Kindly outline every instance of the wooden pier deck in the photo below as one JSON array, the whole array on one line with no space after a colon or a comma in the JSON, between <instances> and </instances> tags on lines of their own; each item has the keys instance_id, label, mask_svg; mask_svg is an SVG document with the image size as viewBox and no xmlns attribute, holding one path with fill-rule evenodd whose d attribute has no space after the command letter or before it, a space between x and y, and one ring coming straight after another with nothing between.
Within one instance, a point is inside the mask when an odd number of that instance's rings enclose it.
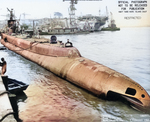
<instances>
[{"instance_id":1,"label":"wooden pier deck","mask_svg":"<svg viewBox=\"0 0 150 122\"><path fill-rule=\"evenodd\" d=\"M0 122L16 122L16 121L13 114L13 110L10 102L8 94L5 87L3 83L2 77L0 74Z\"/></svg>"}]
</instances>

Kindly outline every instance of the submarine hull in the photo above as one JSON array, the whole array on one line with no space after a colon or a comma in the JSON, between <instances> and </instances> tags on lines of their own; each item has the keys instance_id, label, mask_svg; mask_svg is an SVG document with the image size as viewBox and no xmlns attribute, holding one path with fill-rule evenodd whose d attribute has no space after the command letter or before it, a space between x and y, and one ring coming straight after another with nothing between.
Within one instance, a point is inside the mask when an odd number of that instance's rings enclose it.
<instances>
[{"instance_id":1,"label":"submarine hull","mask_svg":"<svg viewBox=\"0 0 150 122\"><path fill-rule=\"evenodd\" d=\"M3 35L1 41L1 43L9 49L15 52L29 60L30 60L45 68L50 71L59 76L83 88L93 93L98 96L102 96L106 98L107 99L113 99L114 97L121 98L126 101L133 107L139 110L145 111L149 110L150 106L150 97L143 87L128 77L118 72L103 65L83 57L79 54L77 55L79 56L52 56L40 54L29 50L26 50L22 48L11 43L10 44L11 41L7 35ZM14 38L13 41L17 40L17 38ZM7 37L7 42L6 40Z\"/></svg>"}]
</instances>

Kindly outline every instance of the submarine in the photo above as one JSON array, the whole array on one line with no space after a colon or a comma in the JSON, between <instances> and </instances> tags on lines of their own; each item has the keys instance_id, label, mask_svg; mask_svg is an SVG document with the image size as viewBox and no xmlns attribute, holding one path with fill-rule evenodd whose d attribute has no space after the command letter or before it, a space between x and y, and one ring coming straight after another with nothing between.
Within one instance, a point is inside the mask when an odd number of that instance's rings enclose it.
<instances>
[{"instance_id":1,"label":"submarine","mask_svg":"<svg viewBox=\"0 0 150 122\"><path fill-rule=\"evenodd\" d=\"M150 109L150 96L142 86L130 78L110 68L99 63L86 58L81 56L80 52L73 45L67 46L64 43L57 41L55 36L53 36L53 39L49 42L45 39L28 38L24 39L18 38L17 37L8 35L4 33L1 33L1 38L0 42L6 47L10 50L18 54L31 61L36 63L41 66L60 77L80 87L89 91L97 96L101 98L104 98L108 100L120 100L128 104L135 109L138 110L148 113L149 113ZM44 39L46 43L41 43L41 41L44 42Z\"/></svg>"}]
</instances>

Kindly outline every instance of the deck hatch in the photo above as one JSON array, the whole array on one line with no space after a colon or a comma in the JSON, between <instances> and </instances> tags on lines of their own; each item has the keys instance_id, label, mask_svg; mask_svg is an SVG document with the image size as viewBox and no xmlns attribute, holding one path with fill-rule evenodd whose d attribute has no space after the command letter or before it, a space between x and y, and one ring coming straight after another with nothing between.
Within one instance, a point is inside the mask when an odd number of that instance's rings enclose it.
<instances>
[{"instance_id":1,"label":"deck hatch","mask_svg":"<svg viewBox=\"0 0 150 122\"><path fill-rule=\"evenodd\" d=\"M136 90L132 88L130 88L128 87L125 93L131 95L135 96L134 95L136 94Z\"/></svg>"}]
</instances>

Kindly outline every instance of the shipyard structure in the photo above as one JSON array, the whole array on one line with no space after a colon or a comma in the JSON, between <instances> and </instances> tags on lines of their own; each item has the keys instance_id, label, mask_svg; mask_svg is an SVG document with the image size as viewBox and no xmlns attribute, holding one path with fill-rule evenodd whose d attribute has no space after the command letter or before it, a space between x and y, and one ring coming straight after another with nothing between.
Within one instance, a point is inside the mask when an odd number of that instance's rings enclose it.
<instances>
[{"instance_id":1,"label":"shipyard structure","mask_svg":"<svg viewBox=\"0 0 150 122\"><path fill-rule=\"evenodd\" d=\"M64 19L63 15L59 12L54 12L54 16L53 18L49 17L50 18L45 18L33 20L29 19L23 20L23 22L19 22L21 21L21 14L20 17L18 20L14 19L15 15L12 8L10 11L8 8L7 8L10 13L10 18L4 26L3 24L3 30L0 31L5 32L10 32L9 29L9 28L13 28L13 30L11 33L15 32L16 33L24 31L29 32L33 31L32 34L35 35L47 35L67 34L86 33L88 33L96 31L100 31L106 23L107 20L108 22L108 18L109 18L107 14L103 16L100 13L100 9L99 11L99 15L94 16L96 15L89 14L77 17L75 14L75 9L76 11L75 5L78 2L75 0L70 0L70 5L68 9L68 11L69 17L65 17ZM26 24L30 27L26 30L24 27L23 28L21 24ZM10 24L9 20L13 20ZM106 8L106 14L107 12L107 6ZM25 13L22 14L25 16Z\"/></svg>"},{"instance_id":2,"label":"shipyard structure","mask_svg":"<svg viewBox=\"0 0 150 122\"><path fill-rule=\"evenodd\" d=\"M50 18L42 19L39 23L39 29L42 31L41 34L68 34L81 33L97 31L101 30L101 27L105 24L108 19L108 16L100 16L100 13L99 16L94 16L90 14L84 16L76 17L75 14L76 7L75 9L75 4L77 4L77 0L70 0L70 5L68 9L69 18L62 18L62 14L56 11L54 15L58 15L57 17L55 16L55 18Z\"/></svg>"},{"instance_id":3,"label":"shipyard structure","mask_svg":"<svg viewBox=\"0 0 150 122\"><path fill-rule=\"evenodd\" d=\"M89 32L100 31L102 26L103 26L108 18L107 17L103 17L90 15L85 15L87 16L84 16L76 18L73 24L71 24L70 18L46 18L39 21L37 28L41 30L41 34L72 34L76 33Z\"/></svg>"}]
</instances>

